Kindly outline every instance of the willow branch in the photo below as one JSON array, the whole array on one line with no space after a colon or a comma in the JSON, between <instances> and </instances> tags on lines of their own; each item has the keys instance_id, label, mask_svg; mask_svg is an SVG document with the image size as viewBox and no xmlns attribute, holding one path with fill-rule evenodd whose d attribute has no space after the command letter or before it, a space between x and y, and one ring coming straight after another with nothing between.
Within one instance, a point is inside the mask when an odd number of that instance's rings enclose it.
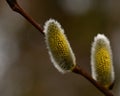
<instances>
[{"instance_id":1,"label":"willow branch","mask_svg":"<svg viewBox=\"0 0 120 96\"><path fill-rule=\"evenodd\" d=\"M9 5L13 11L14 11L20 14L25 18L37 29L44 35L43 28L39 25L41 24L39 24L30 16L23 10L17 2L16 0L6 0Z\"/></svg>"},{"instance_id":2,"label":"willow branch","mask_svg":"<svg viewBox=\"0 0 120 96\"><path fill-rule=\"evenodd\" d=\"M99 90L103 93L106 95L104 96L113 96L113 95L109 90L102 86L93 79L86 71L82 69L77 65L73 70L74 73L79 74L81 75L89 81Z\"/></svg>"},{"instance_id":3,"label":"willow branch","mask_svg":"<svg viewBox=\"0 0 120 96\"><path fill-rule=\"evenodd\" d=\"M25 18L37 29L44 35L43 28L39 25L41 24L39 24L31 17L23 10L17 2L16 0L6 0L9 5L13 11L14 11L20 14ZM104 93L105 96L113 96L113 94L108 90L96 82L91 76L78 66L76 66L73 71L74 73L79 74L86 78L88 80L99 90L103 93Z\"/></svg>"}]
</instances>

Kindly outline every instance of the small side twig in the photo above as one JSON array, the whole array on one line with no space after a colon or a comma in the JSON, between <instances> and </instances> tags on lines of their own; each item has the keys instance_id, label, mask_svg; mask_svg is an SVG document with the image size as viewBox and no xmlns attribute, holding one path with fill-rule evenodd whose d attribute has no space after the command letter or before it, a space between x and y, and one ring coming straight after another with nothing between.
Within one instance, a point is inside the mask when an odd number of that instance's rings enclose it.
<instances>
[{"instance_id":1,"label":"small side twig","mask_svg":"<svg viewBox=\"0 0 120 96\"><path fill-rule=\"evenodd\" d=\"M39 25L41 24L39 24L31 17L23 10L17 2L16 0L6 0L9 5L13 11L14 11L20 14L25 18L37 29L44 35L44 33L42 27ZM103 93L104 93L105 96L114 96L111 92L96 82L91 76L78 66L76 66L73 70L74 73L79 74L86 78L88 80L97 88L99 89L97 90L99 90Z\"/></svg>"},{"instance_id":2,"label":"small side twig","mask_svg":"<svg viewBox=\"0 0 120 96\"><path fill-rule=\"evenodd\" d=\"M14 11L20 14L25 18L37 29L44 35L43 28L39 25L41 24L39 24L31 17L23 10L17 2L16 0L6 0L9 5L13 11Z\"/></svg>"}]
</instances>

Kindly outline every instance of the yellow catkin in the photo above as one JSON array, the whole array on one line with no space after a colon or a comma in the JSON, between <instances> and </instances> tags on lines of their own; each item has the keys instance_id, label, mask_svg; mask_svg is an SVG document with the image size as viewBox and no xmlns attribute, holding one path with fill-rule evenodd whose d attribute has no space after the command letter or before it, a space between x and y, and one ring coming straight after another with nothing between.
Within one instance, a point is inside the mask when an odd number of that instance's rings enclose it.
<instances>
[{"instance_id":1,"label":"yellow catkin","mask_svg":"<svg viewBox=\"0 0 120 96\"><path fill-rule=\"evenodd\" d=\"M52 21L51 19L47 21L44 28L46 42L49 53L52 61L54 65L60 72L64 73L72 70L76 64L75 61L75 57L68 41L65 35L63 30L60 25L57 21L53 20Z\"/></svg>"},{"instance_id":2,"label":"yellow catkin","mask_svg":"<svg viewBox=\"0 0 120 96\"><path fill-rule=\"evenodd\" d=\"M105 87L108 88L111 86L114 80L114 74L112 60L112 55L110 46L109 41L103 34L98 34L95 38L92 46L91 59L92 71L92 75L95 80Z\"/></svg>"}]
</instances>

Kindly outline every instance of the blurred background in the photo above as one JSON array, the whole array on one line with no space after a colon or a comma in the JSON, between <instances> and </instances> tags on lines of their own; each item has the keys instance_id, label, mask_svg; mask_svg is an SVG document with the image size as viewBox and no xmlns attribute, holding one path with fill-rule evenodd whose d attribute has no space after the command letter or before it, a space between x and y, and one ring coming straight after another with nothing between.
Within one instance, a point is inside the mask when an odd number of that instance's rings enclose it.
<instances>
[{"instance_id":1,"label":"blurred background","mask_svg":"<svg viewBox=\"0 0 120 96\"><path fill-rule=\"evenodd\" d=\"M59 73L54 67L51 62L48 54L43 35L28 22L21 16L17 13L13 12L8 5L5 0L0 0L0 96L89 96L104 96L100 91L95 88L92 84L82 77L73 73L63 74ZM115 74L116 80L115 85L112 91L114 92L115 96L120 96L120 79L119 74L120 70L120 43L119 45L120 39L120 10L119 12L120 6L120 0L18 0L19 4L43 27L46 20L53 18L60 22L65 31L66 34L69 40L76 57L77 63L88 72L91 74L90 65L90 57L91 45L95 36L99 33L105 34L110 40L113 53L113 62L115 70Z\"/></svg>"}]
</instances>

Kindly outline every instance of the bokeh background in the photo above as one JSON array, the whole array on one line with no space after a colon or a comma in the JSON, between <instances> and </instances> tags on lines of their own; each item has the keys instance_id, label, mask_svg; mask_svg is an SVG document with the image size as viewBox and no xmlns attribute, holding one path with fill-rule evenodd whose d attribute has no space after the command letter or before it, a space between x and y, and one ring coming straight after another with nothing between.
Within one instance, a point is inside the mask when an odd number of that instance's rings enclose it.
<instances>
[{"instance_id":1,"label":"bokeh background","mask_svg":"<svg viewBox=\"0 0 120 96\"><path fill-rule=\"evenodd\" d=\"M51 62L48 54L43 35L28 22L24 18L18 14L12 11L8 5L5 0L0 0L0 96L89 96L105 96L101 92L96 89L92 84L82 77L73 73L63 74L59 73L54 67ZM120 79L119 75L120 71L120 29L120 0L18 0L19 4L43 27L46 20L53 18L60 22L65 31L66 34L69 40L76 57L77 63L88 72L91 74L90 65L90 57L91 45L95 35L96 36L99 33L105 34L110 40L113 53L113 59L115 71L115 75L116 79L115 85L112 91L114 92L115 96L120 96Z\"/></svg>"}]
</instances>

